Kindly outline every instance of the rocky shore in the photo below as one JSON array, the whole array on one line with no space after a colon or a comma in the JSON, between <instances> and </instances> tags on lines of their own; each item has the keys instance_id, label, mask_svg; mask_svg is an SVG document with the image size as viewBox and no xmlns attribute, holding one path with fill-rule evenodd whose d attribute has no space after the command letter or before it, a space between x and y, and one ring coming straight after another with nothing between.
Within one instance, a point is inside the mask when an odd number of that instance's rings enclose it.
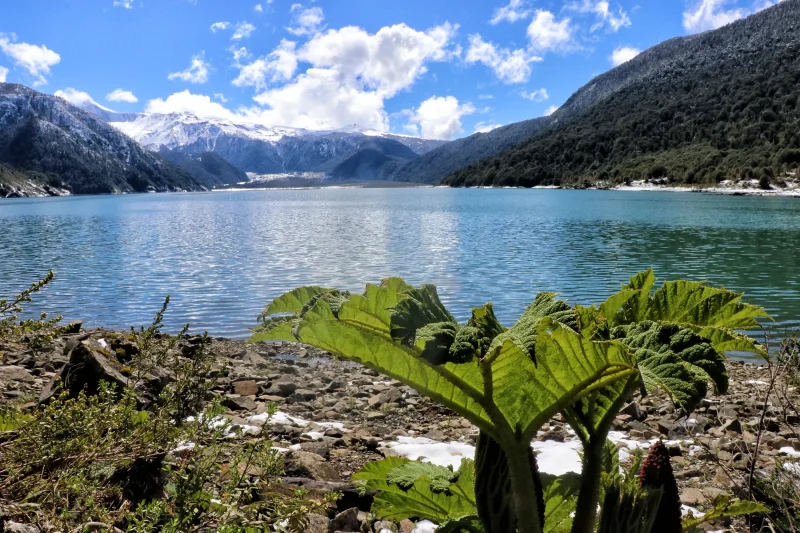
<instances>
[{"instance_id":1,"label":"rocky shore","mask_svg":"<svg viewBox=\"0 0 800 533\"><path fill-rule=\"evenodd\" d=\"M285 455L285 483L318 492L335 489L345 494L330 517L315 516L309 532L357 531L394 532L427 531L424 524L376 522L369 514L370 495L360 496L347 481L365 464L393 454L458 467L462 457L472 457L478 432L469 422L406 387L367 368L335 358L316 349L292 343L251 343L218 338L209 345L217 363L215 393L221 397L238 439L267 435ZM767 399L770 377L767 367L734 361L728 363L730 387L727 395L710 394L694 414L682 418L665 395L637 396L617 418L610 438L617 444L623 464L635 448L647 448L662 438L670 450L685 512L702 513L720 493L746 497L751 458L758 442L757 470L767 473L776 466L800 475L800 415L790 404L798 399L798 389L780 382ZM32 408L69 359L68 352L79 343L100 350L126 350L125 334L99 329L62 336L48 349L36 352L23 344L0 344L0 402L16 402ZM579 443L567 424L557 417L544 427L534 444L542 471L558 475L571 471L580 472ZM264 426L268 402L277 402L281 411ZM715 522L710 529L717 531L735 531L737 522ZM199 341L190 338L178 347L189 357Z\"/></svg>"}]
</instances>

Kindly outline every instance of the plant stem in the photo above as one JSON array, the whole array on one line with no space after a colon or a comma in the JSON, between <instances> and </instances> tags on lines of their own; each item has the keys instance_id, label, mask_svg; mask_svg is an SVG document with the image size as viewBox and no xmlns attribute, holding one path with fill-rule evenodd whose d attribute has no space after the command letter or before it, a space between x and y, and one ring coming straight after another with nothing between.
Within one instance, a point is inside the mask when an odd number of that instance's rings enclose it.
<instances>
[{"instance_id":1,"label":"plant stem","mask_svg":"<svg viewBox=\"0 0 800 533\"><path fill-rule=\"evenodd\" d=\"M514 500L514 505L518 522L517 533L541 533L543 526L540 522L538 504L536 494L536 486L531 473L528 444L524 443L516 443L514 447L505 449L511 479L511 483Z\"/></svg>"},{"instance_id":2,"label":"plant stem","mask_svg":"<svg viewBox=\"0 0 800 533\"><path fill-rule=\"evenodd\" d=\"M593 533L597 514L597 505L599 498L601 474L603 466L602 455L608 431L604 431L599 434L594 435L584 447L584 454L579 492L577 501L576 514L573 522L572 533Z\"/></svg>"}]
</instances>

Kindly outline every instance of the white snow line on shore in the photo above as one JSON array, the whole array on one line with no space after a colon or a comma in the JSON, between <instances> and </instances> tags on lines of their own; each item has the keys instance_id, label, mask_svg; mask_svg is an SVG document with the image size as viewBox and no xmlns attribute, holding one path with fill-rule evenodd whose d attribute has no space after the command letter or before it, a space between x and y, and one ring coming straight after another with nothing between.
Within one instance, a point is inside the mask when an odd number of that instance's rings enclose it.
<instances>
[{"instance_id":1,"label":"white snow line on shore","mask_svg":"<svg viewBox=\"0 0 800 533\"><path fill-rule=\"evenodd\" d=\"M273 424L289 425L304 428L310 425L314 425L325 428L333 428L345 431L344 424L340 422L325 422L309 421L289 415L283 411L278 411L270 418L268 414L264 413L248 417L247 421L255 425L263 426L268 421Z\"/></svg>"},{"instance_id":2,"label":"white snow line on shore","mask_svg":"<svg viewBox=\"0 0 800 533\"><path fill-rule=\"evenodd\" d=\"M779 454L788 456L794 458L800 458L800 451L795 450L793 447L787 446L783 447L778 450Z\"/></svg>"}]
</instances>

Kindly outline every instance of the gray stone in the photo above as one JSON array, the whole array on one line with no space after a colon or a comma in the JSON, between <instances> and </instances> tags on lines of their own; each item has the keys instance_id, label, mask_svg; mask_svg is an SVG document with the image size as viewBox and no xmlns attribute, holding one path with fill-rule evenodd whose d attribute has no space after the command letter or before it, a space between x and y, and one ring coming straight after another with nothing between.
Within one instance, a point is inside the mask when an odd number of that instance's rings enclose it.
<instances>
[{"instance_id":1,"label":"gray stone","mask_svg":"<svg viewBox=\"0 0 800 533\"><path fill-rule=\"evenodd\" d=\"M238 381L233 383L233 388L235 393L241 396L254 396L258 394L258 386L255 380L244 380L242 381Z\"/></svg>"},{"instance_id":2,"label":"gray stone","mask_svg":"<svg viewBox=\"0 0 800 533\"><path fill-rule=\"evenodd\" d=\"M303 477L321 481L340 481L340 476L336 471L324 458L317 454L305 451L291 451L286 454L284 470L286 476L291 477Z\"/></svg>"},{"instance_id":3,"label":"gray stone","mask_svg":"<svg viewBox=\"0 0 800 533\"><path fill-rule=\"evenodd\" d=\"M340 513L330 522L329 529L329 533L334 533L338 531L342 532L355 533L360 531L361 524L358 518L359 508L354 507Z\"/></svg>"},{"instance_id":4,"label":"gray stone","mask_svg":"<svg viewBox=\"0 0 800 533\"><path fill-rule=\"evenodd\" d=\"M398 528L393 522L385 521L378 521L373 524L373 529L375 533L398 533Z\"/></svg>"},{"instance_id":5,"label":"gray stone","mask_svg":"<svg viewBox=\"0 0 800 533\"><path fill-rule=\"evenodd\" d=\"M40 529L36 526L31 524L24 524L12 521L7 521L4 527L4 531L8 533L40 533Z\"/></svg>"},{"instance_id":6,"label":"gray stone","mask_svg":"<svg viewBox=\"0 0 800 533\"><path fill-rule=\"evenodd\" d=\"M0 382L9 383L7 382L15 381L27 383L32 383L34 379L30 372L21 366L12 365L10 366L6 366L0 367Z\"/></svg>"}]
</instances>

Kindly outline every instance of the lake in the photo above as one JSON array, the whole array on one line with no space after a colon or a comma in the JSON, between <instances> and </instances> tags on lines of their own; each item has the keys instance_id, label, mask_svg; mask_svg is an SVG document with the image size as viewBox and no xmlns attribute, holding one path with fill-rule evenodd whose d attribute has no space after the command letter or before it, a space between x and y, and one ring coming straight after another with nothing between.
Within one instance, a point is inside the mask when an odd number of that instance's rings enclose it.
<instances>
[{"instance_id":1,"label":"lake","mask_svg":"<svg viewBox=\"0 0 800 533\"><path fill-rule=\"evenodd\" d=\"M361 291L364 284L397 274L412 283L436 283L443 300L460 320L468 318L471 308L491 300L502 322L510 326L539 291L556 291L574 303L601 302L633 273L652 266L660 280L680 278L701 279L747 294L746 300L767 307L780 331L800 325L800 202L790 198L729 197L686 193L601 191L414 188L408 189L331 189L285 190L0 200L0 296L12 296L53 268L57 276L28 309L82 319L86 325L119 328L148 323L168 293L173 298L166 322L171 331L186 323L215 336L246 337L264 306L281 293L306 283Z\"/></svg>"}]
</instances>

